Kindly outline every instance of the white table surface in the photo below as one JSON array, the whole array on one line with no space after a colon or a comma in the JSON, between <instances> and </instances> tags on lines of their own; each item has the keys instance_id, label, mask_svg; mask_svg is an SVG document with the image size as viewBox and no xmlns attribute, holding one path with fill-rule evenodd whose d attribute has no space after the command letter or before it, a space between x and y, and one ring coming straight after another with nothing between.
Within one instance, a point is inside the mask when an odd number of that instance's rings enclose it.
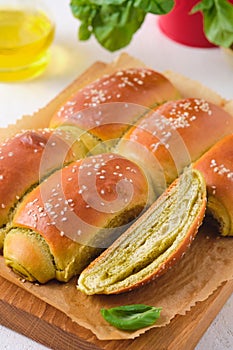
<instances>
[{"instance_id":1,"label":"white table surface","mask_svg":"<svg viewBox=\"0 0 233 350\"><path fill-rule=\"evenodd\" d=\"M51 61L45 73L37 79L28 82L8 84L0 84L0 126L5 126L23 115L32 113L44 106L78 76L90 65L97 60L102 60L108 62L112 61L122 51L126 52L141 60L156 70L161 71L170 69L199 81L211 88L227 99L233 99L233 68L226 61L220 49L197 49L188 47L175 43L162 34L158 28L156 16L148 16L142 27L128 47L113 54L108 52L97 44L94 39L82 43L77 40L78 21L73 18L69 6L69 0L52 1L44 0L53 13L56 25L56 35L51 51ZM233 349L233 296L232 296L197 345L196 350L220 350ZM4 327L0 326L0 349L13 350L41 350L47 348L35 342Z\"/></svg>"}]
</instances>

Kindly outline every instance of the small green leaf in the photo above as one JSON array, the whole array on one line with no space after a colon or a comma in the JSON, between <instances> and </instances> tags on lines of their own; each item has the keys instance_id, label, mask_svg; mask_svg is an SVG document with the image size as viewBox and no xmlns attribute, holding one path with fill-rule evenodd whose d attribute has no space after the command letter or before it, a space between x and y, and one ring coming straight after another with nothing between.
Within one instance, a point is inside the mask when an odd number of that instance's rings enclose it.
<instances>
[{"instance_id":1,"label":"small green leaf","mask_svg":"<svg viewBox=\"0 0 233 350\"><path fill-rule=\"evenodd\" d=\"M79 39L83 41L88 40L90 37L92 33L92 32L89 27L89 26L84 23L82 23L79 28Z\"/></svg>"},{"instance_id":2,"label":"small green leaf","mask_svg":"<svg viewBox=\"0 0 233 350\"><path fill-rule=\"evenodd\" d=\"M205 10L209 10L213 5L213 0L203 0L205 1L201 1L195 5L192 9L190 13L193 14L199 11Z\"/></svg>"},{"instance_id":3,"label":"small green leaf","mask_svg":"<svg viewBox=\"0 0 233 350\"><path fill-rule=\"evenodd\" d=\"M230 47L233 43L233 5L226 0L203 0L199 3L192 9L191 14L201 11L203 12L204 20L204 31L208 40L216 45L226 47Z\"/></svg>"},{"instance_id":4,"label":"small green leaf","mask_svg":"<svg viewBox=\"0 0 233 350\"><path fill-rule=\"evenodd\" d=\"M151 306L149 306L142 304L133 304L131 305L126 305L112 308L108 309L101 309L101 313L104 319L109 323L115 327L123 330L130 331L134 331L146 327L153 325L160 315L162 309Z\"/></svg>"}]
</instances>

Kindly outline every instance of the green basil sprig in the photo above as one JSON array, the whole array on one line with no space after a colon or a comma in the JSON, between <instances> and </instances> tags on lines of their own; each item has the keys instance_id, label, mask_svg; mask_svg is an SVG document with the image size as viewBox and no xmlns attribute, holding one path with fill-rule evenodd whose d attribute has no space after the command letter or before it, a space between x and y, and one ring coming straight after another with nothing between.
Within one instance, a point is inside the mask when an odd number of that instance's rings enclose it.
<instances>
[{"instance_id":1,"label":"green basil sprig","mask_svg":"<svg viewBox=\"0 0 233 350\"><path fill-rule=\"evenodd\" d=\"M147 13L160 14L166 14L171 10L174 4L174 0L86 0L71 0L70 4L73 15L80 20L81 24L79 28L79 40L88 40L92 34L103 47L110 51L115 51L129 44L134 34L141 26Z\"/></svg>"},{"instance_id":2,"label":"green basil sprig","mask_svg":"<svg viewBox=\"0 0 233 350\"><path fill-rule=\"evenodd\" d=\"M204 19L204 30L205 34L209 41L213 43L218 46L227 47L231 47L233 44L233 5L226 0L202 0L192 9L191 13L195 13L199 11L202 11Z\"/></svg>"},{"instance_id":3,"label":"green basil sprig","mask_svg":"<svg viewBox=\"0 0 233 350\"><path fill-rule=\"evenodd\" d=\"M134 331L139 329L153 325L159 317L162 309L153 306L149 306L142 304L134 304L130 305L127 305L106 309L105 308L101 309L101 313L104 319L113 326L122 330L130 331Z\"/></svg>"},{"instance_id":4,"label":"green basil sprig","mask_svg":"<svg viewBox=\"0 0 233 350\"><path fill-rule=\"evenodd\" d=\"M110 51L116 51L128 45L132 39L133 35L141 26L147 13L161 15L169 13L172 9L174 5L174 0L84 0L71 0L70 4L73 15L80 20L79 35L79 40L88 40L92 34L104 48ZM209 41L218 46L229 47L233 47L233 5L226 0L201 0L192 10L190 15L199 11L203 12L204 22L204 32Z\"/></svg>"}]
</instances>

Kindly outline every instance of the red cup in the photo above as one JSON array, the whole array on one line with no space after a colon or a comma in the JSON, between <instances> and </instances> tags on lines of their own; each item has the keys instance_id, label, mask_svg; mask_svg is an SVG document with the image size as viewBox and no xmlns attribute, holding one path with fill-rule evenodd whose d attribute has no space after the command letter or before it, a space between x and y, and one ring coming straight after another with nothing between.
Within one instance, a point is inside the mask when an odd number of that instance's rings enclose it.
<instances>
[{"instance_id":1,"label":"red cup","mask_svg":"<svg viewBox=\"0 0 233 350\"><path fill-rule=\"evenodd\" d=\"M215 47L215 45L209 42L204 33L203 28L203 17L202 13L198 12L194 14L190 14L191 9L201 0L175 0L175 5L171 12L165 15L159 16L159 26L163 33L173 40L182 44L189 46L206 48Z\"/></svg>"}]
</instances>

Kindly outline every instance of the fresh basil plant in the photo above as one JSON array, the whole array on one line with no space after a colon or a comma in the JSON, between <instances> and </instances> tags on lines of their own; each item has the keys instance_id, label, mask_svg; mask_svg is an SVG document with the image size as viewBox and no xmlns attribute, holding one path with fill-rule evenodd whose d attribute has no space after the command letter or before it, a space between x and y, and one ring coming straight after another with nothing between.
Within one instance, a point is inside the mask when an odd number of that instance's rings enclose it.
<instances>
[{"instance_id":1,"label":"fresh basil plant","mask_svg":"<svg viewBox=\"0 0 233 350\"><path fill-rule=\"evenodd\" d=\"M88 40L92 34L104 48L110 51L116 51L128 45L132 39L133 35L141 26L147 13L162 15L169 13L173 8L175 0L86 0L71 0L70 4L73 15L80 20L79 35L79 40ZM233 5L226 0L201 0L191 11L190 16L197 11L202 11L204 18L204 31L209 41L219 46L228 47L233 46Z\"/></svg>"},{"instance_id":2,"label":"fresh basil plant","mask_svg":"<svg viewBox=\"0 0 233 350\"><path fill-rule=\"evenodd\" d=\"M70 5L74 16L80 20L81 24L79 30L79 40L88 40L92 34L96 37L97 41L105 48L110 51L115 51L129 44L134 34L141 26L147 13L160 14L166 14L171 10L174 4L174 0L86 0L71 0Z\"/></svg>"}]
</instances>

